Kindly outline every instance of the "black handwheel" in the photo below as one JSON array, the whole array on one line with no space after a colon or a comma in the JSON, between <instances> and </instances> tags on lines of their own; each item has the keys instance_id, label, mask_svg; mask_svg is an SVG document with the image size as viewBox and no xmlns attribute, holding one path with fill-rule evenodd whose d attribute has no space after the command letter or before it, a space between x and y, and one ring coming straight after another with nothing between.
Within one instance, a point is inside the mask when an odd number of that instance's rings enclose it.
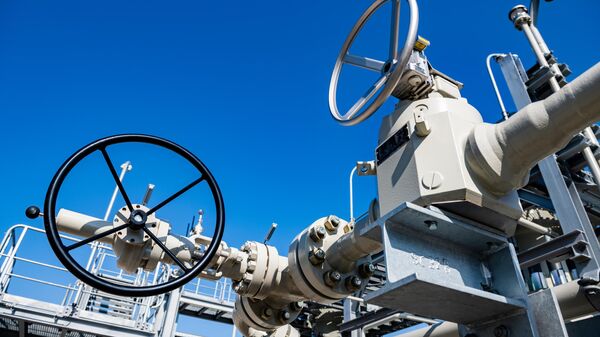
<instances>
[{"instance_id":1,"label":"black handwheel","mask_svg":"<svg viewBox=\"0 0 600 337\"><path fill-rule=\"evenodd\" d=\"M171 291L182 286L194 278L207 267L219 248L224 230L225 217L223 199L219 188L214 178L206 166L194 155L184 148L170 141L149 135L133 134L126 134L107 137L93 142L79 150L63 163L53 178L47 192L44 205L44 222L48 240L57 257L72 274L85 283L100 290L117 295L134 297L145 296L152 296ZM101 153L122 196L131 215L127 223L67 246L61 240L56 221L56 203L62 183L74 167L83 159L96 151ZM128 227L144 231L170 258L184 273L163 283L147 286L130 286L114 283L101 278L82 267L70 254L72 250L122 230ZM134 208L122 184L106 149L109 146L123 143L143 143L152 144L173 151L193 165L200 174L198 178L169 197L151 208L146 212ZM209 186L215 203L216 221L213 237L209 245L195 264L190 269L170 250L164 244L146 225L147 216L152 214L201 182L206 182Z\"/></svg>"}]
</instances>

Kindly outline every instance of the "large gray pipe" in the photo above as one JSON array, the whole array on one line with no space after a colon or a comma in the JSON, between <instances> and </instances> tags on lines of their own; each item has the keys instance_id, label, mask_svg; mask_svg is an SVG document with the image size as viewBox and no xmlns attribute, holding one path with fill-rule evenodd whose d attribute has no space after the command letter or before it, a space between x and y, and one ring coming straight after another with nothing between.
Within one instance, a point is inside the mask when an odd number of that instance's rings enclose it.
<instances>
[{"instance_id":1,"label":"large gray pipe","mask_svg":"<svg viewBox=\"0 0 600 337\"><path fill-rule=\"evenodd\" d=\"M466 149L467 161L471 170L482 184L484 184L493 194L503 195L526 184L529 170L539 161L564 147L574 135L600 119L600 63L598 63L569 84L543 101L539 101L526 106L509 119L499 124L490 124L484 123L475 127L469 138Z\"/></svg>"}]
</instances>

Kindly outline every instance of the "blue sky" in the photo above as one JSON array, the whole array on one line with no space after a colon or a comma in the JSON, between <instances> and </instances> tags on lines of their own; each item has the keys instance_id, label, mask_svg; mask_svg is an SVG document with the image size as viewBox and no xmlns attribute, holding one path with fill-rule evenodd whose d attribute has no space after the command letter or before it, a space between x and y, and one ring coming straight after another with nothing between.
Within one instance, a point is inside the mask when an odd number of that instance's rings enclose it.
<instances>
[{"instance_id":1,"label":"blue sky","mask_svg":"<svg viewBox=\"0 0 600 337\"><path fill-rule=\"evenodd\" d=\"M78 148L100 137L121 133L147 133L174 140L203 159L220 184L225 200L227 223L225 239L235 247L247 240L261 240L273 220L280 225L272 241L283 255L294 235L318 218L332 213L348 218L348 173L356 160L372 160L380 118L391 111L390 103L364 123L354 127L342 127L329 118L327 92L333 64L346 35L363 10L369 5L369 1L257 1L253 2L143 1L7 1L0 2L0 152L5 160L0 169L1 203L0 225L3 231L14 223L29 223L41 228L42 220L28 221L22 212L28 204L42 205L48 183L61 163ZM466 84L462 94L482 113L486 121L495 122L501 117L485 68L484 58L491 52L518 52L528 68L534 61L525 39L507 19L507 13L516 3L509 1L421 1L421 24L418 32L432 42L426 53L436 68ZM600 46L597 17L600 7L598 1L562 0L542 4L539 27L560 60L568 63L576 76L598 61ZM157 183L156 201L186 182L190 171L144 148L131 152L114 149L115 164L131 159L134 167L124 182L138 201L147 183ZM80 179L64 190L64 206L84 210L100 218L113 189L104 166L90 161L75 178ZM386 7L365 29L354 49L366 56L386 55L388 27ZM196 209L209 202L198 191L163 213L176 227L184 228ZM340 89L340 100L348 103L371 84L363 74L349 72ZM355 213L362 213L376 193L373 178L355 179Z\"/></svg>"}]
</instances>

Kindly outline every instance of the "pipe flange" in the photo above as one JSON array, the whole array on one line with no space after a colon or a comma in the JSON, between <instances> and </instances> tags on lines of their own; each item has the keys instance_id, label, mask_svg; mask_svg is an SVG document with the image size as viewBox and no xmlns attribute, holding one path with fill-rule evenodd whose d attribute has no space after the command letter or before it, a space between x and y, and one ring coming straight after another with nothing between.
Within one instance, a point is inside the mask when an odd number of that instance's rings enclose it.
<instances>
[{"instance_id":1,"label":"pipe flange","mask_svg":"<svg viewBox=\"0 0 600 337\"><path fill-rule=\"evenodd\" d=\"M294 302L287 305L280 306L276 306L267 301L251 299L244 296L239 296L235 304L235 319L240 319L247 325L255 329L266 331L271 331L288 324L294 321L303 309Z\"/></svg>"},{"instance_id":2,"label":"pipe flange","mask_svg":"<svg viewBox=\"0 0 600 337\"><path fill-rule=\"evenodd\" d=\"M317 220L295 238L290 246L288 255L289 269L293 279L302 280L295 283L305 296L311 300L326 303L332 303L364 288L368 282L368 277L363 273L359 273L359 266L371 262L369 255L351 263L342 265L333 265L327 257L328 251L337 243L340 238L353 230L352 225L336 216L328 216ZM323 250L326 255L324 259L315 259L316 254L320 254Z\"/></svg>"},{"instance_id":3,"label":"pipe flange","mask_svg":"<svg viewBox=\"0 0 600 337\"><path fill-rule=\"evenodd\" d=\"M279 283L278 280L281 276L279 272L279 255L276 248L257 242L246 242L241 248L242 251L248 254L248 267L242 278L239 282L234 283L233 288L239 295L248 296L253 298L262 299L267 297L272 286Z\"/></svg>"}]
</instances>

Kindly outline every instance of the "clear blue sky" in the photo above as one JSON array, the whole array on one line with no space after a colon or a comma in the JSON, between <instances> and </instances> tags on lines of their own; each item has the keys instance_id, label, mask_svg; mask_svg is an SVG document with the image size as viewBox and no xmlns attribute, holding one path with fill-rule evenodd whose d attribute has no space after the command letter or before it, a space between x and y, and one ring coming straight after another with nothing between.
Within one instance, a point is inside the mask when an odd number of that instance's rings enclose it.
<instances>
[{"instance_id":1,"label":"clear blue sky","mask_svg":"<svg viewBox=\"0 0 600 337\"><path fill-rule=\"evenodd\" d=\"M0 152L4 159L0 171L0 224L2 232L12 224L25 222L42 227L42 220L28 221L22 212L28 204L42 205L47 186L59 165L78 148L98 138L119 133L146 133L168 138L191 150L205 162L219 182L225 199L227 218L225 240L237 247L246 240L261 240L273 220L281 225L272 241L283 254L295 234L318 218L330 214L348 217L348 174L355 161L373 159L379 120L390 111L389 104L359 127L341 127L328 116L327 93L330 74L341 44L369 1L98 1L6 1L0 2ZM436 68L466 84L462 94L492 123L501 117L483 62L489 53L511 51L520 54L528 68L534 61L524 37L507 19L507 12L518 3L509 1L420 1L421 15L420 33L432 42L426 53ZM600 47L598 16L600 5L598 1L560 0L542 4L539 27L560 60L572 66L573 77L599 61ZM157 183L156 201L167 194L167 180L176 188L187 181L176 166L161 167L162 161L144 152L115 154L115 163L132 160L134 168L124 183L139 201L146 183ZM104 167L89 165L64 200L76 207L87 202L91 214L100 217L114 187L106 177L96 180L95 175L107 174ZM386 54L387 21L382 14L368 26L358 42L358 51L367 57ZM376 193L373 178L356 179L356 213L362 213ZM184 226L201 203L191 201L175 205L168 215L174 226ZM361 93L370 85L359 73L356 78L344 77L340 96L348 97Z\"/></svg>"}]
</instances>

